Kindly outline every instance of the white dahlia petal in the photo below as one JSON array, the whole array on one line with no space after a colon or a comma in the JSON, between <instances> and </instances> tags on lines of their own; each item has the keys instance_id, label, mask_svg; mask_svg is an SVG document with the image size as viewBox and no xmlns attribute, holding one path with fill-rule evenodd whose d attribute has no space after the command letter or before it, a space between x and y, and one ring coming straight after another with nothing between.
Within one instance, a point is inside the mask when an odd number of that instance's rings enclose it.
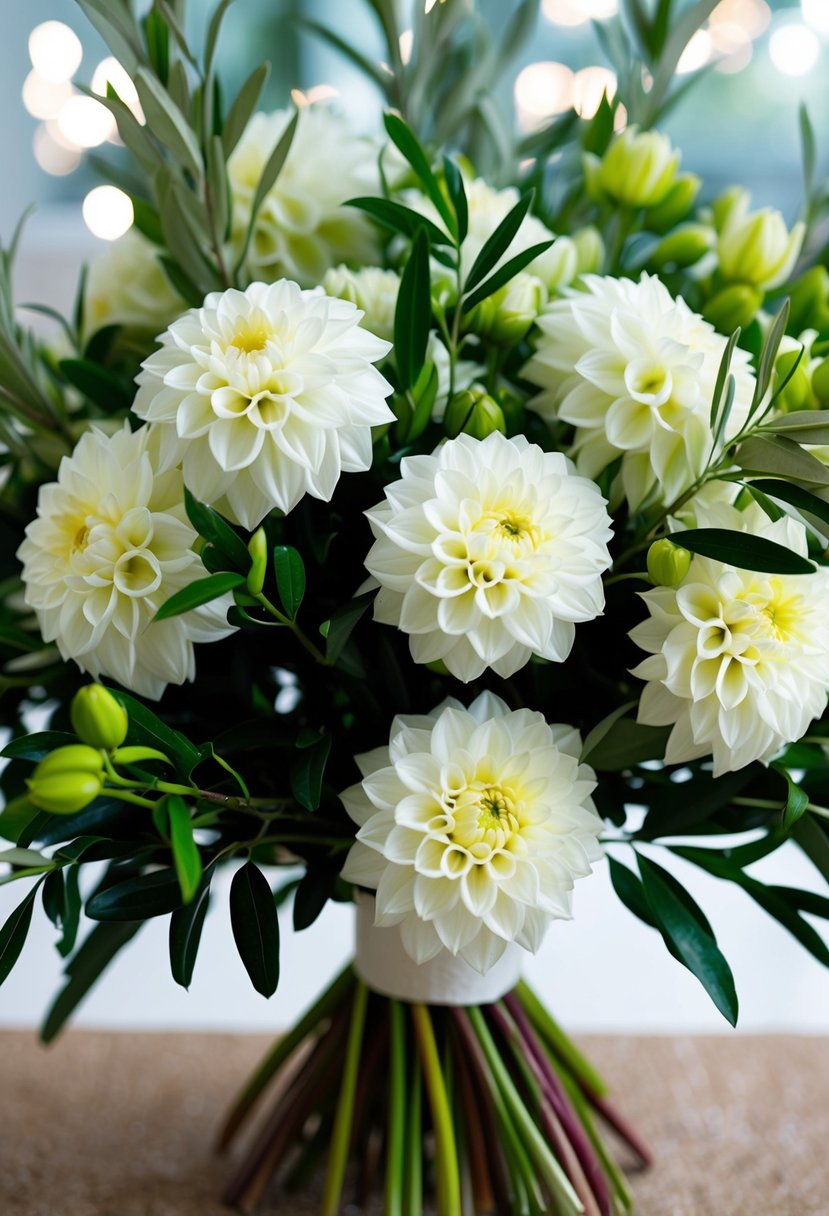
<instances>
[{"instance_id":1,"label":"white dahlia petal","mask_svg":"<svg viewBox=\"0 0 829 1216\"><path fill-rule=\"evenodd\" d=\"M804 575L770 575L740 569L696 556L679 588L658 588L642 595L651 617L631 631L632 641L651 654L632 673L647 681L640 700L639 721L651 725L673 725L664 757L670 765L713 754L715 776L759 760L767 764L786 744L796 741L825 709L829 686L829 621L825 609L829 588L829 571L821 568ZM742 511L722 502L697 508L697 523L733 531L738 546L740 532L758 533L798 553L806 552L806 527L789 517L772 523L755 504Z\"/></svg>"},{"instance_id":2,"label":"white dahlia petal","mask_svg":"<svg viewBox=\"0 0 829 1216\"><path fill-rule=\"evenodd\" d=\"M37 518L29 525L17 555L22 562L26 602L36 611L44 640L55 641L61 654L94 676L106 675L136 692L157 700L168 683L180 684L195 677L194 641L214 641L232 632L226 620L229 597L172 619L153 623L156 610L176 592L206 574L192 546L197 536L184 515L181 473L155 476L153 437L146 426L133 434L127 426L111 436L93 430L82 437L71 456L61 462L57 481L40 489Z\"/></svg>"},{"instance_id":3,"label":"white dahlia petal","mask_svg":"<svg viewBox=\"0 0 829 1216\"><path fill-rule=\"evenodd\" d=\"M386 501L366 512L375 538L365 566L381 586L374 607L375 620L396 626L409 635L412 657L421 664L441 659L453 675L468 683L489 667L505 678L523 666L533 653L560 662L570 653L575 634L573 622L591 620L601 613L604 601L601 576L609 565L610 518L596 485L576 474L562 454L546 453L522 437L511 440L496 432L482 441L463 435L440 446L433 455L403 459L400 480L386 488Z\"/></svg>"},{"instance_id":4,"label":"white dahlia petal","mask_svg":"<svg viewBox=\"0 0 829 1216\"><path fill-rule=\"evenodd\" d=\"M540 714L526 710L511 711L501 699L487 691L467 709L449 699L427 716L396 719L385 756L370 752L372 773L340 796L350 816L361 825L343 871L346 880L376 891L375 924L399 927L404 948L419 963L447 948L481 972L492 966L510 940L535 950L552 917L570 917L572 886L603 855L599 841L602 825L589 797L596 784L592 770L578 761L582 741L573 727L548 725ZM381 801L385 808L367 816L367 806Z\"/></svg>"},{"instance_id":5,"label":"white dahlia petal","mask_svg":"<svg viewBox=\"0 0 829 1216\"><path fill-rule=\"evenodd\" d=\"M268 285L254 282L247 290L210 294L203 305L180 318L161 336L161 348L147 359L138 378L139 389L133 407L139 417L154 420L160 448L160 468L170 468L183 459L184 483L202 502L223 504L234 521L253 530L274 507L288 513L306 493L328 502L344 469L355 473L371 467L371 426L394 420L386 400L392 388L371 363L386 356L391 346L358 327L362 314L351 302L328 298L318 290L302 291L296 283L282 281Z\"/></svg>"}]
</instances>

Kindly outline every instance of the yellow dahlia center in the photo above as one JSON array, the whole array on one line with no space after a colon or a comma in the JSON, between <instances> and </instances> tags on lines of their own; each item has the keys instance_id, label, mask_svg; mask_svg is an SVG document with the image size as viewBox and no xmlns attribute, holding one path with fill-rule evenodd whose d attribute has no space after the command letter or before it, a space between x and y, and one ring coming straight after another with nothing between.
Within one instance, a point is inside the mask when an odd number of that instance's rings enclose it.
<instances>
[{"instance_id":1,"label":"yellow dahlia center","mask_svg":"<svg viewBox=\"0 0 829 1216\"><path fill-rule=\"evenodd\" d=\"M452 843L468 850L475 856L481 857L507 845L511 838L520 831L520 824L516 809L516 801L513 791L499 784L473 780L455 797L452 812L454 824L449 834Z\"/></svg>"},{"instance_id":2,"label":"yellow dahlia center","mask_svg":"<svg viewBox=\"0 0 829 1216\"><path fill-rule=\"evenodd\" d=\"M71 553L81 552L85 549L89 541L90 533L90 529L86 523L82 523L77 529L71 543Z\"/></svg>"},{"instance_id":3,"label":"yellow dahlia center","mask_svg":"<svg viewBox=\"0 0 829 1216\"><path fill-rule=\"evenodd\" d=\"M249 354L262 351L266 348L270 335L263 325L252 325L247 327L242 327L235 333L229 345L241 352Z\"/></svg>"}]
</instances>

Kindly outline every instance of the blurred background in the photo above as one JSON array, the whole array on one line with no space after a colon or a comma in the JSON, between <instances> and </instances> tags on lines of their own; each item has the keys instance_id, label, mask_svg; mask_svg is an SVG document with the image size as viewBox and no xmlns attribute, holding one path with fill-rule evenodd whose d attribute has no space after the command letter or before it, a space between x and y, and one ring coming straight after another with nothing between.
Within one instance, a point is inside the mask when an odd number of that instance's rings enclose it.
<instances>
[{"instance_id":1,"label":"blurred background","mask_svg":"<svg viewBox=\"0 0 829 1216\"><path fill-rule=\"evenodd\" d=\"M94 159L122 156L108 111L73 87L73 79L103 93L110 79L128 104L138 104L126 78L72 0L30 0L4 6L0 61L5 103L0 110L0 161L5 167L0 202L0 236L6 243L28 204L38 205L26 228L17 269L17 298L69 310L82 263L131 225L130 200L103 181ZM817 130L821 168L829 170L829 0L721 0L705 27L694 37L679 67L684 74L709 65L706 75L673 110L666 128L683 151L683 165L704 177L708 196L739 180L753 192L755 204L777 206L793 221L802 195L797 107L804 100ZM341 965L350 948L351 918L347 908L330 907L312 929L293 935L289 911L283 922L282 982L271 1003L253 993L234 949L225 905L229 875L215 897L190 994L175 987L166 965L166 923L150 922L81 1009L80 1025L275 1030L288 1024ZM671 959L657 935L632 918L615 898L603 867L576 889L576 921L556 924L539 956L529 961L526 975L572 1030L670 1032L728 1030L694 979ZM290 21L299 11L343 32L369 56L380 55L380 39L368 6L348 0L237 0L226 19L220 61L229 90L238 85L256 61L267 57L274 64L266 103L273 106L333 99L360 130L376 129L381 105L374 89L346 61ZM741 893L694 869L690 887L712 921L737 978L742 1030L829 1031L829 975ZM618 12L618 0L544 0L535 37L498 97L525 131L572 107L588 118L615 82L601 50L601 24ZM0 1025L33 1025L39 1020L60 983L60 961L51 945L52 927L41 914L13 975L0 991ZM779 884L817 887L817 875L793 845L756 867L756 875ZM496 26L506 21L515 6L512 0L477 0ZM0 887L0 924L21 897L14 887ZM203 27L209 0L189 0L194 33Z\"/></svg>"}]
</instances>

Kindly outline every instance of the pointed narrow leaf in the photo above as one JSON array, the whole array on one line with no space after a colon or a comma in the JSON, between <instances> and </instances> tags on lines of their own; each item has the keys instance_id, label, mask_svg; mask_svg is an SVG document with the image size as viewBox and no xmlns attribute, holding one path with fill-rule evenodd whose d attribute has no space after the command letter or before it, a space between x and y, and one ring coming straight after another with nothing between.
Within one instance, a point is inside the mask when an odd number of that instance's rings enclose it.
<instances>
[{"instance_id":1,"label":"pointed narrow leaf","mask_svg":"<svg viewBox=\"0 0 829 1216\"><path fill-rule=\"evenodd\" d=\"M169 949L171 972L176 983L187 989L191 983L204 923L209 904L210 888L210 879L209 874L202 883L192 901L187 905L174 911L171 917L169 935Z\"/></svg>"},{"instance_id":2,"label":"pointed narrow leaf","mask_svg":"<svg viewBox=\"0 0 829 1216\"><path fill-rule=\"evenodd\" d=\"M326 658L332 663L336 663L359 621L373 602L375 595L374 590L357 596L337 610L325 625L324 634L326 641Z\"/></svg>"},{"instance_id":3,"label":"pointed narrow leaf","mask_svg":"<svg viewBox=\"0 0 829 1216\"><path fill-rule=\"evenodd\" d=\"M391 231L410 238L414 237L419 228L425 228L432 245L447 245L452 243L450 238L428 219L417 212L393 200L373 197L358 197L347 201L344 205L356 208L371 216L378 223Z\"/></svg>"},{"instance_id":4,"label":"pointed narrow leaf","mask_svg":"<svg viewBox=\"0 0 829 1216\"><path fill-rule=\"evenodd\" d=\"M87 901L86 913L92 920L116 922L140 921L169 913L182 905L181 891L175 870L170 867L133 877L100 890Z\"/></svg>"},{"instance_id":5,"label":"pointed narrow leaf","mask_svg":"<svg viewBox=\"0 0 829 1216\"><path fill-rule=\"evenodd\" d=\"M323 867L317 866L308 869L296 888L293 909L293 926L296 931L301 931L309 927L316 921L328 900L334 883L335 873Z\"/></svg>"},{"instance_id":6,"label":"pointed narrow leaf","mask_svg":"<svg viewBox=\"0 0 829 1216\"><path fill-rule=\"evenodd\" d=\"M246 580L242 575L232 572L220 572L195 581L182 588L167 600L158 610L153 619L159 621L180 615L221 597L231 591L244 585Z\"/></svg>"},{"instance_id":7,"label":"pointed narrow leaf","mask_svg":"<svg viewBox=\"0 0 829 1216\"><path fill-rule=\"evenodd\" d=\"M187 516L199 535L227 557L241 571L246 573L250 566L251 560L246 544L225 519L211 508L200 502L185 487L184 496Z\"/></svg>"},{"instance_id":8,"label":"pointed narrow leaf","mask_svg":"<svg viewBox=\"0 0 829 1216\"><path fill-rule=\"evenodd\" d=\"M829 487L829 470L813 455L792 439L781 433L771 435L766 432L755 434L738 446L734 461L743 469L753 474L765 474L782 477L795 482L806 483L811 486Z\"/></svg>"},{"instance_id":9,"label":"pointed narrow leaf","mask_svg":"<svg viewBox=\"0 0 829 1216\"><path fill-rule=\"evenodd\" d=\"M482 301L505 285L533 261L553 245L555 240L551 239L534 245L518 254L500 267L483 283L464 300L463 307L464 312L469 311Z\"/></svg>"},{"instance_id":10,"label":"pointed narrow leaf","mask_svg":"<svg viewBox=\"0 0 829 1216\"><path fill-rule=\"evenodd\" d=\"M246 128L251 117L255 111L270 73L270 64L264 63L255 69L245 81L231 106L225 119L221 135L223 149L226 157L230 157Z\"/></svg>"},{"instance_id":11,"label":"pointed narrow leaf","mask_svg":"<svg viewBox=\"0 0 829 1216\"><path fill-rule=\"evenodd\" d=\"M275 546L273 552L275 575L280 598L285 613L291 620L295 619L304 597L306 582L304 563L300 554L293 546Z\"/></svg>"},{"instance_id":12,"label":"pointed narrow leaf","mask_svg":"<svg viewBox=\"0 0 829 1216\"><path fill-rule=\"evenodd\" d=\"M457 165L448 157L444 156L443 160L444 174L451 201L455 212L457 224L457 241L460 246L465 239L468 231L468 205L462 175Z\"/></svg>"},{"instance_id":13,"label":"pointed narrow leaf","mask_svg":"<svg viewBox=\"0 0 829 1216\"><path fill-rule=\"evenodd\" d=\"M771 888L746 875L740 883L743 888L760 907L791 933L800 944L806 949L825 967L829 967L829 947L818 932L801 916L799 912L786 897L780 894L780 889Z\"/></svg>"},{"instance_id":14,"label":"pointed narrow leaf","mask_svg":"<svg viewBox=\"0 0 829 1216\"><path fill-rule=\"evenodd\" d=\"M64 908L62 916L62 936L57 945L57 949L61 957L67 957L74 948L79 927L82 902L79 886L79 867L74 865L66 868L64 872Z\"/></svg>"},{"instance_id":15,"label":"pointed narrow leaf","mask_svg":"<svg viewBox=\"0 0 829 1216\"><path fill-rule=\"evenodd\" d=\"M759 410L771 382L778 351L787 327L791 303L787 297L784 301L775 317L769 330L761 352L753 400L748 415L749 419Z\"/></svg>"},{"instance_id":16,"label":"pointed narrow leaf","mask_svg":"<svg viewBox=\"0 0 829 1216\"><path fill-rule=\"evenodd\" d=\"M772 763L771 768L783 777L787 786L787 797L783 812L782 828L789 833L796 823L805 812L809 801L808 795L794 780L786 768L781 763Z\"/></svg>"},{"instance_id":17,"label":"pointed narrow leaf","mask_svg":"<svg viewBox=\"0 0 829 1216\"><path fill-rule=\"evenodd\" d=\"M387 133L414 171L452 236L457 238L457 222L433 172L427 156L414 133L399 116L387 111L384 115L384 123Z\"/></svg>"},{"instance_id":18,"label":"pointed narrow leaf","mask_svg":"<svg viewBox=\"0 0 829 1216\"><path fill-rule=\"evenodd\" d=\"M184 800L180 795L172 794L167 796L166 803L174 862L182 897L185 905L190 903L197 891L202 878L203 868L200 852L194 840L190 809Z\"/></svg>"},{"instance_id":19,"label":"pointed narrow leaf","mask_svg":"<svg viewBox=\"0 0 829 1216\"><path fill-rule=\"evenodd\" d=\"M148 128L168 150L177 162L184 166L196 181L200 180L203 170L201 152L195 134L183 115L159 81L144 68L139 68L134 80Z\"/></svg>"},{"instance_id":20,"label":"pointed narrow leaf","mask_svg":"<svg viewBox=\"0 0 829 1216\"><path fill-rule=\"evenodd\" d=\"M68 980L51 1007L41 1029L41 1038L44 1043L49 1043L54 1039L72 1013L117 954L135 935L141 927L141 922L124 923L103 923L96 926L85 940L67 965L66 970Z\"/></svg>"},{"instance_id":21,"label":"pointed narrow leaf","mask_svg":"<svg viewBox=\"0 0 829 1216\"><path fill-rule=\"evenodd\" d=\"M326 764L330 753L332 740L330 735L324 733L313 745L298 744L298 754L292 763L290 777L292 793L303 808L309 811L315 811L320 804L323 777Z\"/></svg>"},{"instance_id":22,"label":"pointed narrow leaf","mask_svg":"<svg viewBox=\"0 0 829 1216\"><path fill-rule=\"evenodd\" d=\"M424 364L431 322L431 306L428 238L424 229L420 228L415 236L407 263L401 279L394 319L394 351L400 382L404 389L411 388L417 379Z\"/></svg>"},{"instance_id":23,"label":"pointed narrow leaf","mask_svg":"<svg viewBox=\"0 0 829 1216\"><path fill-rule=\"evenodd\" d=\"M21 954L31 923L34 903L40 884L36 883L23 900L13 911L0 930L0 985L5 981Z\"/></svg>"},{"instance_id":24,"label":"pointed narrow leaf","mask_svg":"<svg viewBox=\"0 0 829 1216\"><path fill-rule=\"evenodd\" d=\"M706 528L673 532L670 538L673 543L689 551L738 568L768 573L791 574L812 574L815 570L814 564L805 558L777 543L762 537L729 529Z\"/></svg>"},{"instance_id":25,"label":"pointed narrow leaf","mask_svg":"<svg viewBox=\"0 0 829 1216\"><path fill-rule=\"evenodd\" d=\"M612 857L608 855L609 871L612 885L616 894L625 907L636 917L653 928L658 928L657 923L651 911L641 880L626 866L618 862Z\"/></svg>"},{"instance_id":26,"label":"pointed narrow leaf","mask_svg":"<svg viewBox=\"0 0 829 1216\"><path fill-rule=\"evenodd\" d=\"M474 289L496 265L507 250L515 237L533 201L534 191L530 190L520 198L483 245L471 268L464 285L464 291L468 292Z\"/></svg>"},{"instance_id":27,"label":"pointed narrow leaf","mask_svg":"<svg viewBox=\"0 0 829 1216\"><path fill-rule=\"evenodd\" d=\"M732 1025L736 1025L738 1013L738 1002L732 973L713 936L705 927L707 922L688 894L683 902L663 879L659 871L647 858L638 855L639 870L646 897L659 928L679 959L699 980L721 1013Z\"/></svg>"},{"instance_id":28,"label":"pointed narrow leaf","mask_svg":"<svg viewBox=\"0 0 829 1216\"><path fill-rule=\"evenodd\" d=\"M262 873L254 863L248 861L235 874L231 885L230 898L231 927L238 952L255 990L267 998L276 991L279 977L279 929L277 912L270 886Z\"/></svg>"},{"instance_id":29,"label":"pointed narrow leaf","mask_svg":"<svg viewBox=\"0 0 829 1216\"><path fill-rule=\"evenodd\" d=\"M299 120L299 111L296 109L264 167L253 198L248 226L243 244L237 260L237 268L244 264L260 210L267 196L273 188L290 152Z\"/></svg>"}]
</instances>

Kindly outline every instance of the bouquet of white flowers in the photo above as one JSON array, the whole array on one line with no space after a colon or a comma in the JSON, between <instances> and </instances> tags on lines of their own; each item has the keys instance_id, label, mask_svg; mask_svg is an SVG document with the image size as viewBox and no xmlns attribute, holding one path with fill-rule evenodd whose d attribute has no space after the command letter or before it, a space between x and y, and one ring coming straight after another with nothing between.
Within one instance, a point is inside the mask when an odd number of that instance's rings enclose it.
<instances>
[{"instance_id":1,"label":"bouquet of white flowers","mask_svg":"<svg viewBox=\"0 0 829 1216\"><path fill-rule=\"evenodd\" d=\"M273 1178L297 1184L325 1160L323 1216L338 1213L352 1165L360 1197L381 1181L388 1216L419 1212L432 1193L442 1216L487 1212L609 1215L630 1210L629 1189L596 1130L597 1114L646 1162L647 1150L607 1103L603 1083L520 978L521 957L538 949L552 920L571 917L574 883L606 860L617 896L696 975L728 1022L737 1022L736 986L712 927L688 890L653 858L659 847L740 888L826 966L829 949L806 916L828 916L827 896L759 881L749 867L792 839L829 879L829 622L829 278L819 237L829 195L814 179L814 133L802 115L808 200L791 231L776 211L753 211L743 189L699 203L700 183L654 126L678 96L672 76L684 48L715 4L629 1L604 34L620 83L588 119L572 112L516 141L489 90L535 27L536 3L514 3L497 40L470 1L417 4L412 37L403 43L393 0L367 0L388 42L386 66L320 25L304 22L356 62L387 98L383 136L359 137L325 104L257 114L268 68L255 68L228 105L215 69L224 0L197 55L186 35L182 0L157 0L139 21L130 0L77 0L134 81L141 117L109 86L105 99L127 151L110 172L132 199L134 228L91 266L60 339L46 345L26 331L11 302L12 241L0 265L1 657L7 743L0 862L27 894L0 932L0 982L21 953L37 899L56 928L67 979L42 1028L51 1040L111 961L150 917L169 917L171 974L188 987L217 870L234 867L228 908L239 955L256 990L271 997L279 979L278 907L290 896L297 930L312 924L328 900L357 900L357 957L272 1052L240 1096L220 1140L227 1145L275 1079L273 1106L227 1192L232 1203L250 1210ZM96 926L77 944L81 908ZM294 867L274 889L266 871Z\"/></svg>"}]
</instances>

